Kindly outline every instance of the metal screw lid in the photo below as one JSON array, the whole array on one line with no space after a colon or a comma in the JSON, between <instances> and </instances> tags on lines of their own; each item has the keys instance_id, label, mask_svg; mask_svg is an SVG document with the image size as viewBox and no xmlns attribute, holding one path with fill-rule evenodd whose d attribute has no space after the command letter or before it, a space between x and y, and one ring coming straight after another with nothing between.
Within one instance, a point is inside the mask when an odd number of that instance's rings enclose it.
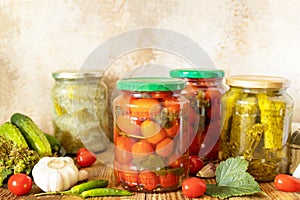
<instances>
[{"instance_id":1,"label":"metal screw lid","mask_svg":"<svg viewBox=\"0 0 300 200\"><path fill-rule=\"evenodd\" d=\"M273 88L273 89L288 88L290 85L290 81L287 79L280 77L274 76L270 76L250 75L234 75L236 76L232 76L226 79L226 84L230 86L233 86L245 88L253 88L262 89Z\"/></svg>"}]
</instances>

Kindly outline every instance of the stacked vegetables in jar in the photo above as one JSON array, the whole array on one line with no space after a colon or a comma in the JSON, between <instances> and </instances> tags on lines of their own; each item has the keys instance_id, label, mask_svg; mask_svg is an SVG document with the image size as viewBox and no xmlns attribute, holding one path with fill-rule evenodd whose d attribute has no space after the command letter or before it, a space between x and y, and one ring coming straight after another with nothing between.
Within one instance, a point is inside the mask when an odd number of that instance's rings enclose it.
<instances>
[{"instance_id":1,"label":"stacked vegetables in jar","mask_svg":"<svg viewBox=\"0 0 300 200\"><path fill-rule=\"evenodd\" d=\"M187 118L189 103L181 94L181 90L185 87L185 82L179 79L167 78L153 78L136 78L122 79L117 82L117 89L122 92L115 98L113 104L115 156L114 161L115 175L118 182L125 188L134 191L150 192L157 191L170 191L179 188L183 179L188 175L188 135Z\"/></svg>"},{"instance_id":2,"label":"stacked vegetables in jar","mask_svg":"<svg viewBox=\"0 0 300 200\"><path fill-rule=\"evenodd\" d=\"M264 76L241 76L233 76L227 79L227 83L231 88L222 96L222 115L223 123L221 137L220 159L224 160L230 157L242 157L249 161L249 172L257 181L272 181L277 174L282 173L287 173L289 161L288 150L288 140L291 130L293 102L292 98L287 94L286 90L289 86L289 80L280 77Z\"/></svg>"},{"instance_id":3,"label":"stacked vegetables in jar","mask_svg":"<svg viewBox=\"0 0 300 200\"><path fill-rule=\"evenodd\" d=\"M219 148L219 140L221 124L221 97L225 90L223 84L224 70L202 68L182 68L180 69L175 69L170 71L170 75L171 77L183 79L186 83L186 87L181 93L190 101L189 116L189 138L193 141L190 141L189 153L194 156L198 156L205 161L217 161Z\"/></svg>"}]
</instances>

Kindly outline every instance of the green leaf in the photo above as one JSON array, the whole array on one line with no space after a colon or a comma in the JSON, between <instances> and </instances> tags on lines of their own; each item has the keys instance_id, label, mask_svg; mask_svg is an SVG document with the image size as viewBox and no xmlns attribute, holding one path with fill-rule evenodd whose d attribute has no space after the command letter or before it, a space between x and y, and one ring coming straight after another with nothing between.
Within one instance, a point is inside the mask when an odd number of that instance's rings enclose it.
<instances>
[{"instance_id":1,"label":"green leaf","mask_svg":"<svg viewBox=\"0 0 300 200\"><path fill-rule=\"evenodd\" d=\"M230 158L220 163L216 170L216 179L217 185L208 184L207 187L206 194L210 195L214 197L222 198L228 198L234 196L240 196L254 194L262 191L259 186L259 185L251 175L246 171L248 168L248 162L241 158Z\"/></svg>"},{"instance_id":2,"label":"green leaf","mask_svg":"<svg viewBox=\"0 0 300 200\"><path fill-rule=\"evenodd\" d=\"M138 169L139 170L152 170L152 171L161 169L165 167L166 165L161 157L154 155L149 155L149 156L141 158L135 158L132 162Z\"/></svg>"}]
</instances>

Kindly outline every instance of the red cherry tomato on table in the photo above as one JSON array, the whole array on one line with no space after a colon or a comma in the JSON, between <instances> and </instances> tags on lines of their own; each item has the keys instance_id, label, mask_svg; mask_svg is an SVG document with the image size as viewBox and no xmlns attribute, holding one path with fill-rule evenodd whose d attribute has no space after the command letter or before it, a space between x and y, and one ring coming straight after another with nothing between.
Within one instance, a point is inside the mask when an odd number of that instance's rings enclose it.
<instances>
[{"instance_id":1,"label":"red cherry tomato on table","mask_svg":"<svg viewBox=\"0 0 300 200\"><path fill-rule=\"evenodd\" d=\"M194 198L202 196L206 191L206 185L205 181L199 178L194 177L190 177L190 178L185 179L182 184L182 191L184 195L190 198Z\"/></svg>"},{"instance_id":2,"label":"red cherry tomato on table","mask_svg":"<svg viewBox=\"0 0 300 200\"><path fill-rule=\"evenodd\" d=\"M298 179L290 175L284 174L279 174L275 177L274 181L274 185L277 190L287 192L300 192L300 179Z\"/></svg>"},{"instance_id":3,"label":"red cherry tomato on table","mask_svg":"<svg viewBox=\"0 0 300 200\"><path fill-rule=\"evenodd\" d=\"M86 149L86 150L81 148L81 149L78 150L76 159L77 163L80 167L88 167L92 165L96 160L96 156L91 152Z\"/></svg>"},{"instance_id":4,"label":"red cherry tomato on table","mask_svg":"<svg viewBox=\"0 0 300 200\"><path fill-rule=\"evenodd\" d=\"M199 156L191 155L193 156L189 156L189 173L192 175L194 175L203 168L204 164L204 163L201 158L197 157Z\"/></svg>"},{"instance_id":5,"label":"red cherry tomato on table","mask_svg":"<svg viewBox=\"0 0 300 200\"><path fill-rule=\"evenodd\" d=\"M84 147L80 147L82 148L79 148L76 155L77 155L77 156L83 152L87 152L88 150L88 149Z\"/></svg>"},{"instance_id":6,"label":"red cherry tomato on table","mask_svg":"<svg viewBox=\"0 0 300 200\"><path fill-rule=\"evenodd\" d=\"M8 188L13 194L18 195L24 195L29 193L32 187L32 180L28 175L20 173L19 173L11 176L8 180Z\"/></svg>"}]
</instances>

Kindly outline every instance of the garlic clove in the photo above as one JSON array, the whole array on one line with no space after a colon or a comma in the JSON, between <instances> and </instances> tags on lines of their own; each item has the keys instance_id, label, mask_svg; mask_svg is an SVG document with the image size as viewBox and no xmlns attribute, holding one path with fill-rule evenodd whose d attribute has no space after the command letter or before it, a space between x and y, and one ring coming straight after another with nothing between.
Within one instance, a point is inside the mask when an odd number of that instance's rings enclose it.
<instances>
[{"instance_id":1,"label":"garlic clove","mask_svg":"<svg viewBox=\"0 0 300 200\"><path fill-rule=\"evenodd\" d=\"M196 175L197 176L203 178L213 178L217 175L215 173L216 171L216 165L212 163L209 163L203 167Z\"/></svg>"},{"instance_id":2,"label":"garlic clove","mask_svg":"<svg viewBox=\"0 0 300 200\"><path fill-rule=\"evenodd\" d=\"M292 176L297 178L300 179L300 164L298 164L298 165L295 171L294 171Z\"/></svg>"},{"instance_id":3,"label":"garlic clove","mask_svg":"<svg viewBox=\"0 0 300 200\"><path fill-rule=\"evenodd\" d=\"M88 179L89 178L89 174L88 171L87 171L83 169L82 169L78 171L78 181L84 181Z\"/></svg>"}]
</instances>

